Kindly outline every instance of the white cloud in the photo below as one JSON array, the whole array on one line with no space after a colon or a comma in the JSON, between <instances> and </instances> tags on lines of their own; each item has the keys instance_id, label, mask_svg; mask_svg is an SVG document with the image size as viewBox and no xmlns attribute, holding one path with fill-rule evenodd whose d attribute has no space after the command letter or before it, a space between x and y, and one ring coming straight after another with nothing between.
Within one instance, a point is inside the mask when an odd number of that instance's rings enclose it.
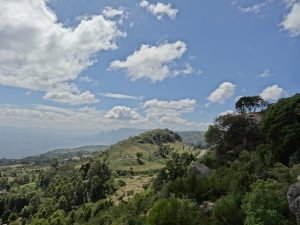
<instances>
[{"instance_id":1,"label":"white cloud","mask_svg":"<svg viewBox=\"0 0 300 225\"><path fill-rule=\"evenodd\" d=\"M208 124L203 122L199 123L190 121L184 118L184 114L195 111L196 104L196 100L190 99L183 99L175 101L161 101L156 99L152 99L145 102L138 110L127 106L116 106L108 110L98 110L94 107L72 108L55 107L47 105L34 105L26 106L4 105L0 105L0 125L4 125L26 127L40 127L47 128L93 130L108 130L120 128L137 128L135 127L151 129L160 127L161 128L167 127L171 129L187 129L191 130L196 129L205 129Z\"/></svg>"},{"instance_id":2,"label":"white cloud","mask_svg":"<svg viewBox=\"0 0 300 225\"><path fill-rule=\"evenodd\" d=\"M62 103L67 103L73 105L79 105L84 103L86 104L90 104L99 102L99 101L95 96L95 95L88 91L80 92L76 86L71 84L72 85L68 85L62 84L57 86L51 90L51 89L47 91L43 98L46 99L56 101Z\"/></svg>"},{"instance_id":3,"label":"white cloud","mask_svg":"<svg viewBox=\"0 0 300 225\"><path fill-rule=\"evenodd\" d=\"M0 84L5 85L33 90L45 91L47 98L53 96L57 99L53 94L55 87L62 85L66 86L71 82L75 80L83 70L95 63L94 55L99 52L105 50L112 50L117 48L116 42L117 38L126 36L117 28L117 22L108 19L100 15L96 15L84 18L80 21L77 27L68 28L59 23L55 14L47 5L47 0L11 0L1 2L0 7ZM77 100L88 100L80 103L91 103L91 93L76 91L69 95L77 95ZM60 102L67 102L70 98L73 105L74 98L62 93L60 99L66 96L66 99Z\"/></svg>"},{"instance_id":4,"label":"white cloud","mask_svg":"<svg viewBox=\"0 0 300 225\"><path fill-rule=\"evenodd\" d=\"M260 93L260 95L264 100L269 101L274 100L278 100L280 98L287 96L287 92L281 87L280 87L276 84L277 85L273 85L266 88Z\"/></svg>"},{"instance_id":5,"label":"white cloud","mask_svg":"<svg viewBox=\"0 0 300 225\"><path fill-rule=\"evenodd\" d=\"M171 4L166 4L158 2L159 3L153 4L149 3L149 1L145 0L141 0L139 4L141 8L142 7L145 8L151 13L159 20L161 20L166 16L170 17L169 18L174 20L179 10L174 8L173 8Z\"/></svg>"},{"instance_id":6,"label":"white cloud","mask_svg":"<svg viewBox=\"0 0 300 225\"><path fill-rule=\"evenodd\" d=\"M265 69L262 73L258 74L259 77L264 78L269 77L273 75L272 72L271 74L269 69Z\"/></svg>"},{"instance_id":7,"label":"white cloud","mask_svg":"<svg viewBox=\"0 0 300 225\"><path fill-rule=\"evenodd\" d=\"M200 70L196 71L189 63L185 63L184 67L181 69L176 69L173 71L173 75L176 76L183 74L184 75L196 74L198 75L204 73Z\"/></svg>"},{"instance_id":8,"label":"white cloud","mask_svg":"<svg viewBox=\"0 0 300 225\"><path fill-rule=\"evenodd\" d=\"M57 128L77 129L95 129L105 127L110 127L104 119L104 113L91 108L74 109L70 108L62 108L44 105L36 105L25 107L10 105L0 105L0 124L3 125L29 127Z\"/></svg>"},{"instance_id":9,"label":"white cloud","mask_svg":"<svg viewBox=\"0 0 300 225\"><path fill-rule=\"evenodd\" d=\"M192 99L184 99L176 101L161 101L156 99L152 99L145 102L143 106L145 110L147 119L149 121L161 123L173 123L183 125L191 125L191 123L181 117L185 113L193 112L197 103L196 100Z\"/></svg>"},{"instance_id":10,"label":"white cloud","mask_svg":"<svg viewBox=\"0 0 300 225\"><path fill-rule=\"evenodd\" d=\"M125 16L124 15L124 9L122 8L115 8L108 6L102 11L102 12L104 16L110 19L118 16L121 17Z\"/></svg>"},{"instance_id":11,"label":"white cloud","mask_svg":"<svg viewBox=\"0 0 300 225\"><path fill-rule=\"evenodd\" d=\"M209 102L214 103L223 103L228 99L233 96L235 91L236 85L233 84L229 82L225 82L221 84L220 84L218 88L211 93L208 98Z\"/></svg>"},{"instance_id":12,"label":"white cloud","mask_svg":"<svg viewBox=\"0 0 300 225\"><path fill-rule=\"evenodd\" d=\"M110 6L107 6L102 12L103 16L107 19L118 19L118 23L121 24L123 23L124 19L126 19L128 18L128 14L126 10L123 8L122 7L114 8Z\"/></svg>"},{"instance_id":13,"label":"white cloud","mask_svg":"<svg viewBox=\"0 0 300 225\"><path fill-rule=\"evenodd\" d=\"M121 61L117 60L112 62L109 69L123 69L127 70L129 76L133 81L141 79L148 79L153 82L161 81L173 74L169 65L175 60L181 58L186 51L187 47L185 43L181 41L178 41L174 43L166 43L156 46L142 45L139 50L135 51L132 55L128 56L125 61Z\"/></svg>"},{"instance_id":14,"label":"white cloud","mask_svg":"<svg viewBox=\"0 0 300 225\"><path fill-rule=\"evenodd\" d=\"M228 110L224 111L220 113L219 112L219 116L222 116L230 114L234 114L235 112L232 110Z\"/></svg>"},{"instance_id":15,"label":"white cloud","mask_svg":"<svg viewBox=\"0 0 300 225\"><path fill-rule=\"evenodd\" d=\"M87 76L81 76L77 79L80 81L88 83L93 83L94 81L94 80L90 78L90 77L86 75Z\"/></svg>"},{"instance_id":16,"label":"white cloud","mask_svg":"<svg viewBox=\"0 0 300 225\"><path fill-rule=\"evenodd\" d=\"M143 96L134 96L122 94L114 93L102 93L101 95L106 97L118 99L130 99L139 100L143 99Z\"/></svg>"},{"instance_id":17,"label":"white cloud","mask_svg":"<svg viewBox=\"0 0 300 225\"><path fill-rule=\"evenodd\" d=\"M126 121L135 120L139 120L143 118L133 109L129 107L125 106L116 106L114 107L106 113L105 118L109 119L118 120L128 120Z\"/></svg>"},{"instance_id":18,"label":"white cloud","mask_svg":"<svg viewBox=\"0 0 300 225\"><path fill-rule=\"evenodd\" d=\"M72 108L64 108L45 105L18 106L12 105L0 105L0 125L16 126L21 127L39 127L46 128L69 129L92 130L108 130L120 128L136 127L140 123L140 117L138 113L128 107L115 107L107 112L90 107L78 108L80 109ZM143 125L146 127L147 123ZM116 110L119 108L122 110Z\"/></svg>"},{"instance_id":19,"label":"white cloud","mask_svg":"<svg viewBox=\"0 0 300 225\"><path fill-rule=\"evenodd\" d=\"M294 3L292 6L291 10L284 18L281 24L284 30L288 31L292 37L298 36L300 33L300 3Z\"/></svg>"},{"instance_id":20,"label":"white cloud","mask_svg":"<svg viewBox=\"0 0 300 225\"><path fill-rule=\"evenodd\" d=\"M238 7L239 11L241 11L243 13L253 13L257 14L260 13L261 9L268 3L266 2L264 2L260 4L251 5L253 6L243 7Z\"/></svg>"}]
</instances>

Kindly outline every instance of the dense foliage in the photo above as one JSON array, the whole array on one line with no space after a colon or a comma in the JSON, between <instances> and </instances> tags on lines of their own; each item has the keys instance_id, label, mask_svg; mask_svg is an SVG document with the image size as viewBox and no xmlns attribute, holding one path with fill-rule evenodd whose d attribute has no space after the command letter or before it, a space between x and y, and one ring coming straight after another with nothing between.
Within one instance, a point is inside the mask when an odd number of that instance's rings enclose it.
<instances>
[{"instance_id":1,"label":"dense foliage","mask_svg":"<svg viewBox=\"0 0 300 225\"><path fill-rule=\"evenodd\" d=\"M296 94L295 96L289 98L281 99L276 103L271 105L265 112L264 119L261 124L262 131L263 131L267 140L267 143L271 145L271 149L276 160L286 163L290 161L293 164L300 162L300 94Z\"/></svg>"}]
</instances>

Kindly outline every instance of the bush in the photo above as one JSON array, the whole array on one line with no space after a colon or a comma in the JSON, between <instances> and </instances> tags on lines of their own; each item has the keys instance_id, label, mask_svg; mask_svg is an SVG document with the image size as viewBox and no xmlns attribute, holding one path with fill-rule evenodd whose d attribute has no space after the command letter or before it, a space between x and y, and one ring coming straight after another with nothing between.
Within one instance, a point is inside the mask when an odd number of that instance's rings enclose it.
<instances>
[{"instance_id":1,"label":"bush","mask_svg":"<svg viewBox=\"0 0 300 225\"><path fill-rule=\"evenodd\" d=\"M273 225L284 224L284 218L282 214L283 208L282 198L280 198L277 192L278 188L278 184L275 180L269 179L267 181L259 180L254 183L251 187L251 191L246 194L242 207L244 212L246 216L244 225Z\"/></svg>"},{"instance_id":2,"label":"bush","mask_svg":"<svg viewBox=\"0 0 300 225\"><path fill-rule=\"evenodd\" d=\"M149 225L178 225L178 224L182 225L186 224L191 225L199 225L199 210L194 203L188 200L183 199L179 199L173 198L175 199L168 199L158 200L150 211L148 216L147 221Z\"/></svg>"},{"instance_id":3,"label":"bush","mask_svg":"<svg viewBox=\"0 0 300 225\"><path fill-rule=\"evenodd\" d=\"M216 203L216 204L213 209L213 220L215 224L216 225L242 225L243 223L243 218L239 203L235 195L230 195L220 198Z\"/></svg>"}]
</instances>

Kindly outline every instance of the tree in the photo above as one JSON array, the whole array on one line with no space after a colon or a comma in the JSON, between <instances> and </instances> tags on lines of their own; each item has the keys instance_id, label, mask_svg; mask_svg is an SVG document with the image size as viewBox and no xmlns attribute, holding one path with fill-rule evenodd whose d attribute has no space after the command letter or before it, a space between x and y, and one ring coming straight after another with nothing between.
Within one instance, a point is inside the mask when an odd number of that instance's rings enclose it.
<instances>
[{"instance_id":1,"label":"tree","mask_svg":"<svg viewBox=\"0 0 300 225\"><path fill-rule=\"evenodd\" d=\"M192 225L199 225L199 210L196 205L188 200L184 199L179 199L173 198L175 199L168 199L158 200L150 211L148 216L147 221L149 225L176 225L180 224L181 225L185 224Z\"/></svg>"},{"instance_id":2,"label":"tree","mask_svg":"<svg viewBox=\"0 0 300 225\"><path fill-rule=\"evenodd\" d=\"M187 169L188 165L190 165L191 162L195 160L195 158L192 154L184 153L180 155L177 153L173 153L172 156L171 160L168 161L166 165L166 169L168 172L168 179L170 180L174 180L178 177L183 176Z\"/></svg>"},{"instance_id":3,"label":"tree","mask_svg":"<svg viewBox=\"0 0 300 225\"><path fill-rule=\"evenodd\" d=\"M67 211L69 208L67 200L65 196L63 195L61 196L60 197L58 201L58 208L62 210Z\"/></svg>"},{"instance_id":4,"label":"tree","mask_svg":"<svg viewBox=\"0 0 300 225\"><path fill-rule=\"evenodd\" d=\"M275 160L288 164L291 157L294 163L300 162L300 102L300 94L297 94L289 98L285 98L281 99L276 103L269 106L264 115L261 125L261 129L266 138L268 144L270 144Z\"/></svg>"},{"instance_id":5,"label":"tree","mask_svg":"<svg viewBox=\"0 0 300 225\"><path fill-rule=\"evenodd\" d=\"M224 158L225 161L235 159L242 150L254 151L258 145L262 143L262 136L257 123L253 123L253 120L242 114L226 114L216 118L214 124L210 125L205 135L206 141L212 146L216 148L218 158Z\"/></svg>"},{"instance_id":6,"label":"tree","mask_svg":"<svg viewBox=\"0 0 300 225\"><path fill-rule=\"evenodd\" d=\"M60 210L58 210L51 216L50 221L50 225L66 225L66 222L64 212Z\"/></svg>"},{"instance_id":7,"label":"tree","mask_svg":"<svg viewBox=\"0 0 300 225\"><path fill-rule=\"evenodd\" d=\"M283 198L282 200L278 193L279 184L275 180L269 179L265 181L263 180L257 180L251 187L251 191L247 193L243 201L242 208L246 216L244 225L254 225L252 224L261 225L273 225L284 224L284 218L282 214L283 208L282 208L284 204L282 204Z\"/></svg>"},{"instance_id":8,"label":"tree","mask_svg":"<svg viewBox=\"0 0 300 225\"><path fill-rule=\"evenodd\" d=\"M90 198L92 202L96 202L96 201L105 197L105 193L104 184L99 176L95 176L91 179L90 184Z\"/></svg>"},{"instance_id":9,"label":"tree","mask_svg":"<svg viewBox=\"0 0 300 225\"><path fill-rule=\"evenodd\" d=\"M30 208L28 206L24 206L24 208L22 210L21 214L23 218L29 218L30 216Z\"/></svg>"},{"instance_id":10,"label":"tree","mask_svg":"<svg viewBox=\"0 0 300 225\"><path fill-rule=\"evenodd\" d=\"M161 157L165 159L166 157L167 159L167 157L171 151L171 150L170 146L164 145L159 145L158 148L158 152Z\"/></svg>"},{"instance_id":11,"label":"tree","mask_svg":"<svg viewBox=\"0 0 300 225\"><path fill-rule=\"evenodd\" d=\"M3 212L5 213L2 214L2 221L4 222L8 222L8 220L12 212L11 210L7 210Z\"/></svg>"},{"instance_id":12,"label":"tree","mask_svg":"<svg viewBox=\"0 0 300 225\"><path fill-rule=\"evenodd\" d=\"M266 108L267 104L268 103L259 96L245 96L243 97L242 97L236 102L235 107L237 112L242 113L247 113L256 112L257 107L258 108L262 110Z\"/></svg>"},{"instance_id":13,"label":"tree","mask_svg":"<svg viewBox=\"0 0 300 225\"><path fill-rule=\"evenodd\" d=\"M243 223L243 217L240 209L240 205L238 201L237 200L236 196L232 195L231 195L220 198L217 202L215 206L214 206L212 215L213 219L215 225L231 225L233 224L238 225L242 225Z\"/></svg>"},{"instance_id":14,"label":"tree","mask_svg":"<svg viewBox=\"0 0 300 225\"><path fill-rule=\"evenodd\" d=\"M136 155L137 158L142 158L143 157L143 153L141 152L137 152Z\"/></svg>"}]
</instances>

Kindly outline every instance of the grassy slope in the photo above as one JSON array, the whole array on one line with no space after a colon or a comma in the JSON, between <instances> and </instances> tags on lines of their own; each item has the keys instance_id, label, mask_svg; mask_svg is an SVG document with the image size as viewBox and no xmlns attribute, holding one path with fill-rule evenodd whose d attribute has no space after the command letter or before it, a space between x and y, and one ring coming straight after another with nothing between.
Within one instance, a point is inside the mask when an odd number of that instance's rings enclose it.
<instances>
[{"instance_id":1,"label":"grassy slope","mask_svg":"<svg viewBox=\"0 0 300 225\"><path fill-rule=\"evenodd\" d=\"M154 130L142 134L138 136L122 141L108 148L107 150L100 154L100 158L109 162L110 166L113 170L129 170L132 168L134 172L140 173L144 173L153 171L164 167L167 159L162 158L158 153L159 143L155 142L151 143L150 144L148 140L144 141L145 137L147 137L164 130ZM173 152L181 153L186 152L192 153L196 155L200 153L192 147L182 143L180 140L176 140L173 142L166 142L161 144L171 146ZM138 163L138 159L136 155L140 151L143 155L141 158L144 163L143 165ZM171 154L170 152L169 158Z\"/></svg>"},{"instance_id":2,"label":"grassy slope","mask_svg":"<svg viewBox=\"0 0 300 225\"><path fill-rule=\"evenodd\" d=\"M127 139L116 144L110 147L103 152L99 153L99 158L108 161L111 168L115 171L119 170L126 171L132 170L135 173L132 175L128 174L123 176L119 176L116 180L122 180L126 185L118 189L115 194L111 198L117 205L120 200L127 201L135 194L143 191L143 185L150 184L156 175L158 170L164 167L167 161L171 156L172 152L182 153L186 152L191 153L197 156L202 153L201 151L182 143L181 140L169 140L162 143L161 140L156 140L154 136L172 137L173 134L170 130L158 130L148 131L138 136ZM162 158L158 153L159 145L168 145L172 150L166 159ZM136 153L140 152L144 155L141 158L144 163L143 165L139 164Z\"/></svg>"}]
</instances>

